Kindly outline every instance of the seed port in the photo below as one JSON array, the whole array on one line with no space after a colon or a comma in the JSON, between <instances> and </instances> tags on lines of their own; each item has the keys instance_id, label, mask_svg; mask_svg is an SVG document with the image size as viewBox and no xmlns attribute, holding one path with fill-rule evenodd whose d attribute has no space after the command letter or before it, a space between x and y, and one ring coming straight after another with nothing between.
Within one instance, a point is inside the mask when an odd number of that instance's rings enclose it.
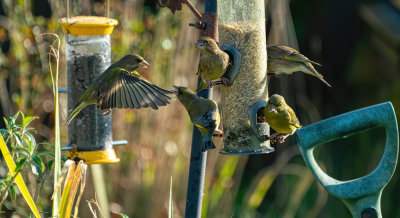
<instances>
[{"instance_id":1,"label":"seed port","mask_svg":"<svg viewBox=\"0 0 400 218\"><path fill-rule=\"evenodd\" d=\"M265 122L265 118L263 114L263 111L267 104L267 102L263 100L260 100L253 105L249 112L249 118L251 126L251 127L256 135L260 142L266 141L269 137L269 126L267 122Z\"/></svg>"},{"instance_id":2,"label":"seed port","mask_svg":"<svg viewBox=\"0 0 400 218\"><path fill-rule=\"evenodd\" d=\"M228 79L228 86L231 86L236 78L238 74L240 68L241 62L241 57L242 59L240 52L232 45L228 44L224 44L219 48L224 51L229 55L230 63L230 64L227 69L223 76L224 77Z\"/></svg>"}]
</instances>

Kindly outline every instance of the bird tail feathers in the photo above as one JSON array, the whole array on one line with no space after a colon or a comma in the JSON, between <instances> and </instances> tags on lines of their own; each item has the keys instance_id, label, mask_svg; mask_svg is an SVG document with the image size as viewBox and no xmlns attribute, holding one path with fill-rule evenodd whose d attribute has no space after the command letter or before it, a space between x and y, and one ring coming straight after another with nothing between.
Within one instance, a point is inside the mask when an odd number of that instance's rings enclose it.
<instances>
[{"instance_id":1,"label":"bird tail feathers","mask_svg":"<svg viewBox=\"0 0 400 218\"><path fill-rule=\"evenodd\" d=\"M310 63L320 66L322 66L322 65L314 61L309 60Z\"/></svg>"},{"instance_id":2,"label":"bird tail feathers","mask_svg":"<svg viewBox=\"0 0 400 218\"><path fill-rule=\"evenodd\" d=\"M216 148L216 147L213 142L212 139L212 135L204 135L203 137L203 141L202 152L204 152L210 149L212 149Z\"/></svg>"},{"instance_id":3,"label":"bird tail feathers","mask_svg":"<svg viewBox=\"0 0 400 218\"><path fill-rule=\"evenodd\" d=\"M67 118L65 122L68 124L78 115L81 110L87 106L85 103L86 102L83 102L76 104L74 107L69 110L69 112L72 111Z\"/></svg>"},{"instance_id":4,"label":"bird tail feathers","mask_svg":"<svg viewBox=\"0 0 400 218\"><path fill-rule=\"evenodd\" d=\"M316 70L315 69L312 65L311 63L306 63L305 65L307 69L306 73L316 77L318 78L328 86L331 87L331 86L327 81L323 79L323 75L321 74Z\"/></svg>"}]
</instances>

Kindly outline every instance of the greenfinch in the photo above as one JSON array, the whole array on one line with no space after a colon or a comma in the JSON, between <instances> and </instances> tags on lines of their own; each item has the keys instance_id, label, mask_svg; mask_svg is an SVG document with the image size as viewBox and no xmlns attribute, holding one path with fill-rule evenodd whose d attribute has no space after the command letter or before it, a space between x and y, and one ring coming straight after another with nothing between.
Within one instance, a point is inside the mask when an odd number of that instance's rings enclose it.
<instances>
[{"instance_id":1,"label":"greenfinch","mask_svg":"<svg viewBox=\"0 0 400 218\"><path fill-rule=\"evenodd\" d=\"M293 134L298 129L302 127L299 121L294 112L286 103L283 97L277 94L274 94L269 98L266 106L264 110L265 121L269 124L271 128L277 132L270 136L270 141L273 142L278 141L279 143L283 143L286 137Z\"/></svg>"},{"instance_id":2,"label":"greenfinch","mask_svg":"<svg viewBox=\"0 0 400 218\"><path fill-rule=\"evenodd\" d=\"M186 109L193 124L197 127L200 132L202 136L202 150L203 152L209 149L213 149L216 147L212 141L212 137L215 133L215 135L222 136L222 131L218 129L220 121L220 116L218 110L217 103L212 100L203 98L198 96L192 91L186 87L179 87L175 86L175 93L178 99Z\"/></svg>"},{"instance_id":3,"label":"greenfinch","mask_svg":"<svg viewBox=\"0 0 400 218\"><path fill-rule=\"evenodd\" d=\"M79 113L83 109L89 105L93 104L97 104L98 109L105 111L105 114L109 114L112 108L133 108L137 109L150 107L154 109L158 109L158 107L168 105L171 98L168 94L173 94L173 92L165 90L151 83L142 77L136 70L140 68L148 69L149 65L141 56L134 54L128 54L107 68L103 73L99 74L94 81L80 98L78 102L70 111L72 111L66 119L66 123L70 123Z\"/></svg>"},{"instance_id":4,"label":"greenfinch","mask_svg":"<svg viewBox=\"0 0 400 218\"><path fill-rule=\"evenodd\" d=\"M267 46L267 50L268 58L267 66L268 74L272 74L276 76L279 76L284 73L287 74L291 74L297 71L301 71L307 74L309 74L318 78L322 81L328 86L331 87L329 83L324 80L322 75L316 71L312 64L322 66L318 63L310 60L305 56L300 53L294 49L286 46L274 45L276 46Z\"/></svg>"},{"instance_id":5,"label":"greenfinch","mask_svg":"<svg viewBox=\"0 0 400 218\"><path fill-rule=\"evenodd\" d=\"M223 76L229 64L229 55L220 49L216 41L209 37L200 37L196 43L195 42L195 47L199 49L201 54L199 63L198 72L198 76L200 80L200 84L196 91L214 86L215 84L214 80L221 78L222 83L227 86L228 79Z\"/></svg>"}]
</instances>

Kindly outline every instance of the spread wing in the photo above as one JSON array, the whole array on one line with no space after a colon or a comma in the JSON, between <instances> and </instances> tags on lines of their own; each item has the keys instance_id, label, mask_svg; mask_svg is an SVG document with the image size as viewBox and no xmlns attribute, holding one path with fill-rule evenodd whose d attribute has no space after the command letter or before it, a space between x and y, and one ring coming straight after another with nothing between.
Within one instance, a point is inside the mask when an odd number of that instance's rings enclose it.
<instances>
[{"instance_id":1,"label":"spread wing","mask_svg":"<svg viewBox=\"0 0 400 218\"><path fill-rule=\"evenodd\" d=\"M163 89L145 80L134 74L120 68L116 68L118 69L113 70L113 77L112 81L100 86L97 92L99 92L98 99L98 108L103 110L113 108L133 108L137 109L150 107L154 109L158 109L158 107L168 105L171 98L167 94L173 94L172 92Z\"/></svg>"},{"instance_id":2,"label":"spread wing","mask_svg":"<svg viewBox=\"0 0 400 218\"><path fill-rule=\"evenodd\" d=\"M319 63L309 60L308 58L300 53L296 50L292 48L285 46L281 46L278 45L274 46L268 46L267 48L268 58L278 59L282 59L292 61L306 63L312 63L321 66Z\"/></svg>"}]
</instances>

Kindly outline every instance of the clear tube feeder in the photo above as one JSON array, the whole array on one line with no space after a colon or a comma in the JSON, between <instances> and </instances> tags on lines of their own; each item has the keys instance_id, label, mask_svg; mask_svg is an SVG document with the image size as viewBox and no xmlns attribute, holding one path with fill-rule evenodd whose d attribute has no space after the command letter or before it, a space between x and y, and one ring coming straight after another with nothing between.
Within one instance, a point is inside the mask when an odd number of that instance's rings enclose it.
<instances>
[{"instance_id":1,"label":"clear tube feeder","mask_svg":"<svg viewBox=\"0 0 400 218\"><path fill-rule=\"evenodd\" d=\"M63 18L59 20L63 30L66 35L66 51L68 108L72 108L79 100L79 99L96 77L111 65L111 52L110 35L118 22L117 20L104 17L88 16L78 16L69 18ZM86 164L109 163L115 163L119 161L113 148L112 133L112 120L111 115L104 116L102 112L96 108L96 105L90 105L81 111L71 122L68 126L68 147L75 147L67 152L70 159L83 159Z\"/></svg>"},{"instance_id":2,"label":"clear tube feeder","mask_svg":"<svg viewBox=\"0 0 400 218\"><path fill-rule=\"evenodd\" d=\"M267 59L265 25L265 13L264 0L241 1L229 0L225 0L218 3L219 21L219 36L221 47L225 45L233 46L241 53L241 64L236 78L230 86L221 86L221 106L224 137L224 148L219 152L223 154L255 154L268 153L274 151L269 142L264 139L264 135L269 135L269 127L267 123L257 123L257 113L262 112L262 108L265 107L268 94L267 79Z\"/></svg>"}]
</instances>

